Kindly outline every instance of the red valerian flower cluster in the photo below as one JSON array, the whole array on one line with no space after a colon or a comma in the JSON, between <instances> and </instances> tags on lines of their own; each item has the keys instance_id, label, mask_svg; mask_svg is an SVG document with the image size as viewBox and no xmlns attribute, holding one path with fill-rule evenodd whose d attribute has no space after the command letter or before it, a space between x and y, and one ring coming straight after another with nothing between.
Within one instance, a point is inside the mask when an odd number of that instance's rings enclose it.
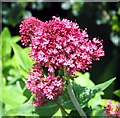
<instances>
[{"instance_id":1,"label":"red valerian flower cluster","mask_svg":"<svg viewBox=\"0 0 120 118\"><path fill-rule=\"evenodd\" d=\"M30 17L24 20L20 26L21 41L22 41L24 45L27 45L29 41L30 43L31 51L30 55L36 62L38 65L48 67L48 71L50 72L54 72L56 68L61 68L66 65L66 71L69 72L74 75L76 71L87 70L90 66L91 63L92 65L92 60L99 60L99 57L104 56L104 54L102 42L95 38L92 39L94 40L89 40L87 32L85 30L81 30L77 24L66 19L62 19L62 20L58 17L53 16L52 20L44 22L38 20L38 19L31 17L33 18Z\"/></svg>"},{"instance_id":2,"label":"red valerian flower cluster","mask_svg":"<svg viewBox=\"0 0 120 118\"><path fill-rule=\"evenodd\" d=\"M110 100L107 102L107 106L105 111L103 112L106 114L110 116L110 118L112 118L116 116L118 118L120 118L120 103L117 104L117 105L110 101Z\"/></svg>"},{"instance_id":3,"label":"red valerian flower cluster","mask_svg":"<svg viewBox=\"0 0 120 118\"><path fill-rule=\"evenodd\" d=\"M81 71L88 70L91 66L93 60L99 60L99 57L104 56L102 41L96 38L89 40L86 30L84 30L80 29L77 23L70 21L66 19L61 19L58 17L53 16L51 20L44 22L41 21L36 18L32 17L29 17L24 20L20 26L20 29L21 41L25 46L29 45L31 50L30 56L36 61L36 65L37 65L34 70L30 72L30 76L28 79L27 83L26 83L28 88L32 91L32 93L36 94L36 101L40 101L44 99L53 99L62 93L62 88L63 82L61 81L63 80L58 77L54 77L52 74L56 69L66 67L66 72L70 73L71 76L74 76L77 71ZM44 78L41 69L38 67L43 66L48 68L48 77Z\"/></svg>"},{"instance_id":4,"label":"red valerian flower cluster","mask_svg":"<svg viewBox=\"0 0 120 118\"><path fill-rule=\"evenodd\" d=\"M48 101L49 100L53 100L58 97L58 96L62 94L62 88L63 84L62 80L59 76L55 77L54 76L50 74L46 77L43 76L43 73L40 67L36 66L34 66L33 69L33 71L29 72L30 76L29 76L27 81L26 84L27 88L31 90L32 93L36 95L34 104L38 107L42 105Z\"/></svg>"}]
</instances>

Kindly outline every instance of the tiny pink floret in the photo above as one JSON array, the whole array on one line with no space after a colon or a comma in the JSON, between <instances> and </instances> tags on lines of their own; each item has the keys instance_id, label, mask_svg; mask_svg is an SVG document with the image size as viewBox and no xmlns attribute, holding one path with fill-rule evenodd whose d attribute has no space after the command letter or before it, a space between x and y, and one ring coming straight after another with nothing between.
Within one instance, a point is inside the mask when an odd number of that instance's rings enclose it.
<instances>
[{"instance_id":1,"label":"tiny pink floret","mask_svg":"<svg viewBox=\"0 0 120 118\"><path fill-rule=\"evenodd\" d=\"M63 90L62 89L63 84L62 80L59 76L55 77L54 76L50 74L46 77L43 76L42 71L40 68L40 67L35 66L34 68L33 66L33 71L30 72L30 76L29 76L27 81L26 84L27 88L30 90L31 90L32 93L36 95L34 104L38 107L42 105L49 100L52 100L57 99L58 96L62 94ZM39 103L41 104L38 104Z\"/></svg>"},{"instance_id":2,"label":"tiny pink floret","mask_svg":"<svg viewBox=\"0 0 120 118\"><path fill-rule=\"evenodd\" d=\"M104 112L106 114L112 118L115 117L120 118L120 103L117 104L117 105L112 102L113 101L108 100L106 108Z\"/></svg>"}]
</instances>

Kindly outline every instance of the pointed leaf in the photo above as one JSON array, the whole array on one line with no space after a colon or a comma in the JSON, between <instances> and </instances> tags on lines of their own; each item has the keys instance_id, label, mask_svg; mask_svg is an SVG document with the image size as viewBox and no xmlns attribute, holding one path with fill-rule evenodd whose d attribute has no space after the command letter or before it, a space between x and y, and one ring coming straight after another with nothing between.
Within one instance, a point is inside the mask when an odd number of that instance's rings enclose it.
<instances>
[{"instance_id":1,"label":"pointed leaf","mask_svg":"<svg viewBox=\"0 0 120 118\"><path fill-rule=\"evenodd\" d=\"M114 90L114 94L119 97L120 97L120 89L115 91Z\"/></svg>"},{"instance_id":2,"label":"pointed leaf","mask_svg":"<svg viewBox=\"0 0 120 118\"><path fill-rule=\"evenodd\" d=\"M98 104L98 101L102 100L101 99L101 95L105 93L102 92L104 90L111 84L112 84L112 82L116 79L114 78L101 84L96 85L93 89L94 90L96 90L101 91L101 92L98 92L93 99L90 100L88 104L90 106L94 109Z\"/></svg>"},{"instance_id":3,"label":"pointed leaf","mask_svg":"<svg viewBox=\"0 0 120 118\"><path fill-rule=\"evenodd\" d=\"M102 91L106 89L109 85L113 83L113 82L116 78L117 77L114 78L109 80L101 84L96 85L93 89L95 90L99 90L98 89Z\"/></svg>"},{"instance_id":4,"label":"pointed leaf","mask_svg":"<svg viewBox=\"0 0 120 118\"><path fill-rule=\"evenodd\" d=\"M101 93L99 92L101 92L111 84L115 79L116 78L114 78L110 80L101 84L97 85L96 86L92 88L84 87L81 86L75 82L72 82L72 86L76 97L82 108L83 108L88 105L88 102L93 98L94 98L97 93L99 94L98 98L99 98ZM71 101L69 96L67 92L65 92L62 96L61 100L62 98L63 100L62 99L61 104L65 107L63 108L75 110L75 108L72 102Z\"/></svg>"},{"instance_id":5,"label":"pointed leaf","mask_svg":"<svg viewBox=\"0 0 120 118\"><path fill-rule=\"evenodd\" d=\"M73 85L72 86L76 97L82 108L83 108L88 105L88 101L94 97L96 93L100 91L101 90L93 90L86 87L82 87L79 85L73 82ZM68 93L66 92L65 92L62 97L61 100L62 98L61 103L61 105L63 105L65 109L70 109L75 110L75 108L70 98Z\"/></svg>"},{"instance_id":6,"label":"pointed leaf","mask_svg":"<svg viewBox=\"0 0 120 118\"><path fill-rule=\"evenodd\" d=\"M62 116L61 110L60 109L53 115L54 117L58 116Z\"/></svg>"},{"instance_id":7,"label":"pointed leaf","mask_svg":"<svg viewBox=\"0 0 120 118\"><path fill-rule=\"evenodd\" d=\"M57 112L59 108L57 104L54 102L49 102L43 106L39 107L41 108L36 109L36 113L40 115L38 116L42 116L41 117L45 116L49 117L53 115Z\"/></svg>"},{"instance_id":8,"label":"pointed leaf","mask_svg":"<svg viewBox=\"0 0 120 118\"><path fill-rule=\"evenodd\" d=\"M18 68L22 68L21 67L28 72L31 68L32 66L32 60L31 59L25 51L24 49L23 49L18 45L14 43L11 43L15 54L16 60L18 67Z\"/></svg>"}]
</instances>

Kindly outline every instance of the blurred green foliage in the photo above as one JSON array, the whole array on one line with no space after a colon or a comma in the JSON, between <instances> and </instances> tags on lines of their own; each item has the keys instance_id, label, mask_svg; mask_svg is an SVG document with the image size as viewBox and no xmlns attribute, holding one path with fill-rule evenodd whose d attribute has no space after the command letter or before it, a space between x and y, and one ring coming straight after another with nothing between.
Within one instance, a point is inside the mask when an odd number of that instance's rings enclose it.
<instances>
[{"instance_id":1,"label":"blurred green foliage","mask_svg":"<svg viewBox=\"0 0 120 118\"><path fill-rule=\"evenodd\" d=\"M3 22L3 23L8 24L14 26L18 25L23 19L27 17L32 15L31 12L30 12L26 10L25 9L27 5L27 3L23 2L18 3L16 2L15 2L11 4L3 4L2 8L3 6L2 16L3 14L3 20L2 18Z\"/></svg>"},{"instance_id":2,"label":"blurred green foliage","mask_svg":"<svg viewBox=\"0 0 120 118\"><path fill-rule=\"evenodd\" d=\"M17 25L21 23L21 21L30 16L32 16L32 14L30 10L26 10L27 7L29 6L31 9L36 10L42 10L43 8L43 3L39 2L33 2L29 3L31 2L27 2L23 1L25 2L14 2L10 4L4 3L2 7L2 13L3 17L2 22L5 24L11 25L15 27Z\"/></svg>"}]
</instances>

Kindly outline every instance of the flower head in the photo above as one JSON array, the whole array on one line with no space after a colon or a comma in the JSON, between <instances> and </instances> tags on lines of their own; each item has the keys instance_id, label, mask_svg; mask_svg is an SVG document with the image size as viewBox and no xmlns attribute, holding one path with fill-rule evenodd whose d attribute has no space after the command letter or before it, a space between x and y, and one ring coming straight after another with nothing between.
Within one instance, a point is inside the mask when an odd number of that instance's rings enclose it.
<instances>
[{"instance_id":1,"label":"flower head","mask_svg":"<svg viewBox=\"0 0 120 118\"><path fill-rule=\"evenodd\" d=\"M27 46L29 42L30 42L32 37L34 37L34 33L36 28L40 26L42 23L43 22L34 17L29 17L27 18L23 21L22 20L22 24L20 26L20 31L19 32L21 36L20 39L21 37L21 41L23 45Z\"/></svg>"},{"instance_id":2,"label":"flower head","mask_svg":"<svg viewBox=\"0 0 120 118\"><path fill-rule=\"evenodd\" d=\"M66 19L62 19L62 20L58 17L53 16L51 20L45 22L39 21L34 18L34 22L36 23L31 23L28 25L32 26L31 30L25 28L25 30L21 30L24 28L21 28L20 33L23 34L25 33L23 32L30 32L32 31L32 36L28 34L25 35L26 39L21 35L21 38L25 45L29 41L31 42L30 46L31 50L30 56L35 60L38 65L48 67L48 71L50 72L54 72L56 68L63 68L63 66L66 66L66 71L70 73L71 75L75 75L76 71L81 71L88 70L89 67L90 69L93 60L99 60L99 57L104 56L102 41L96 38L93 38L93 40L89 40L86 30L84 30L80 29L77 23L70 21ZM28 18L27 20L23 21L22 27L25 27L29 20ZM41 23L43 25L38 25Z\"/></svg>"},{"instance_id":3,"label":"flower head","mask_svg":"<svg viewBox=\"0 0 120 118\"><path fill-rule=\"evenodd\" d=\"M55 77L54 76L50 74L46 77L43 77L42 71L39 67L35 66L33 70L33 71L30 72L30 76L29 76L27 81L26 84L27 88L34 94L36 95L35 100L35 102L33 102L36 106L40 106L47 102L49 100L53 100L57 98L58 96L62 94L62 88L63 84L62 80L59 76Z\"/></svg>"}]
</instances>

